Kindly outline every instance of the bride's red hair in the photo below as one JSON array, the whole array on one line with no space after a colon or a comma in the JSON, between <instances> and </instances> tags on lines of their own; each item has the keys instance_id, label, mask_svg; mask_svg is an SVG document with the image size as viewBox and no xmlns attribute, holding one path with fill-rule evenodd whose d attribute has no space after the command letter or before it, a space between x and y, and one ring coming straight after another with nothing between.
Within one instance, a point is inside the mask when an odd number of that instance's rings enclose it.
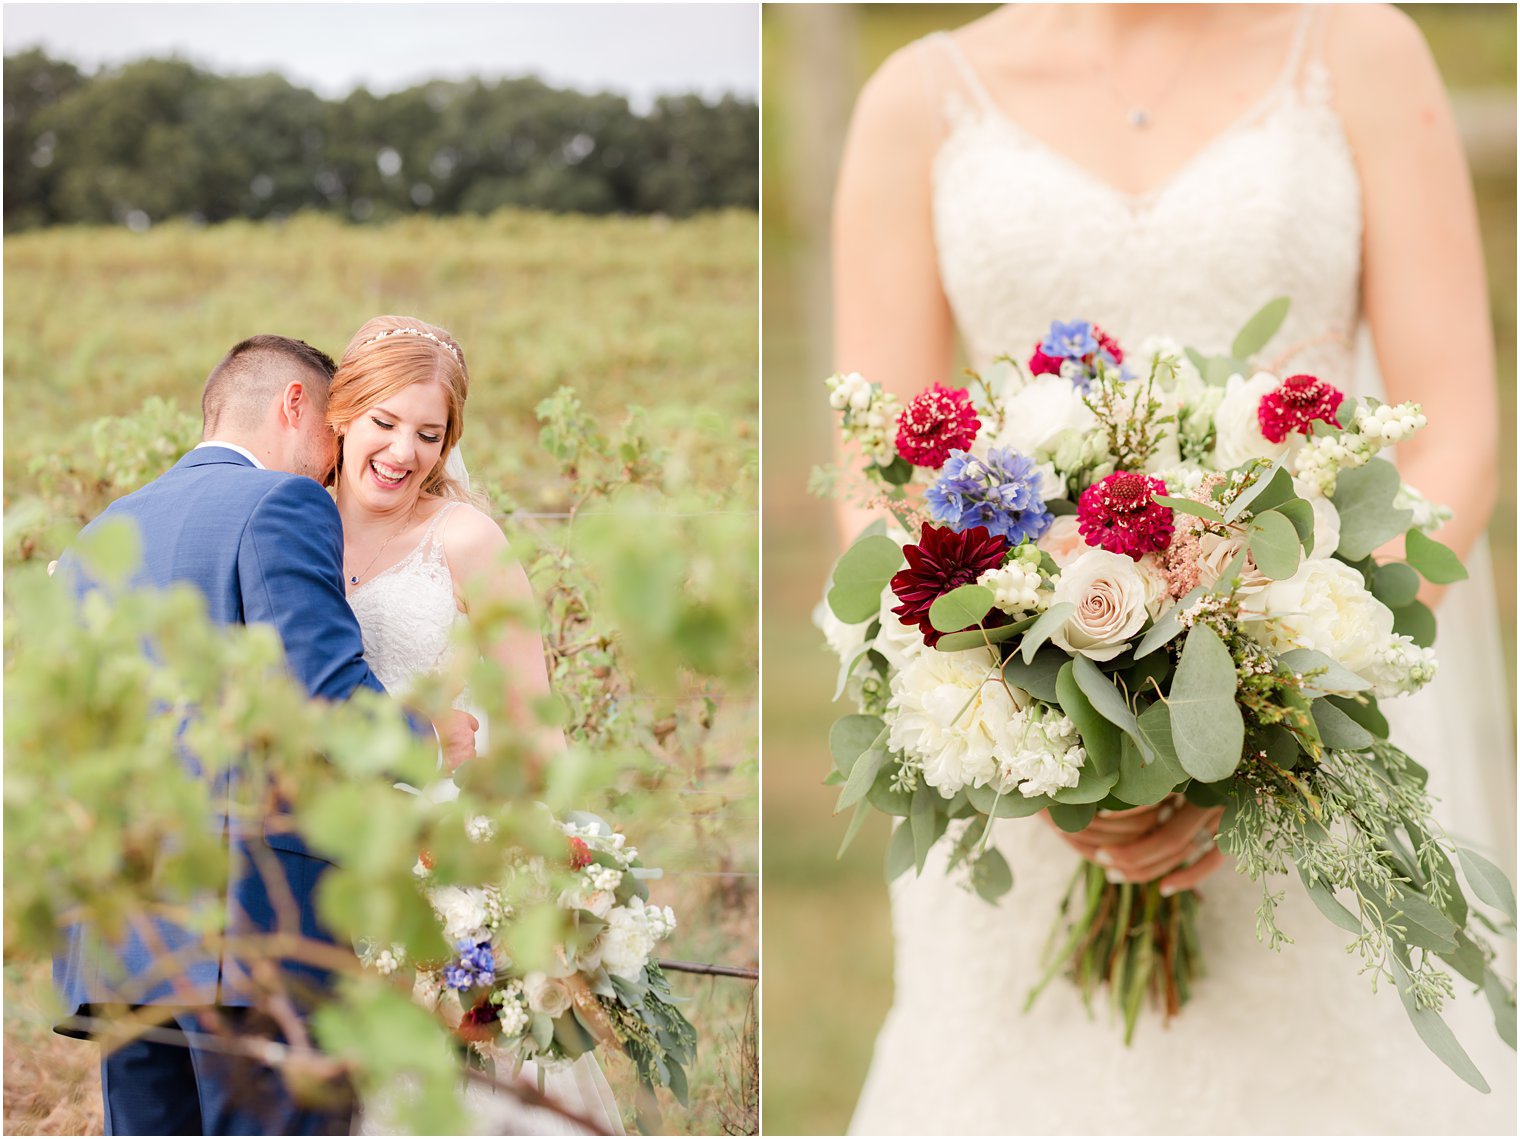
<instances>
[{"instance_id":1,"label":"bride's red hair","mask_svg":"<svg viewBox=\"0 0 1520 1139\"><path fill-rule=\"evenodd\" d=\"M468 491L445 471L446 461L463 432L463 412L469 385L468 371L461 347L445 329L411 317L384 314L368 321L353 335L340 360L329 390L326 419L333 431L339 431L365 411L412 384L431 381L443 385L449 410L438 463L421 481L421 493L462 500L473 500ZM336 470L342 469L342 437L339 433Z\"/></svg>"}]
</instances>

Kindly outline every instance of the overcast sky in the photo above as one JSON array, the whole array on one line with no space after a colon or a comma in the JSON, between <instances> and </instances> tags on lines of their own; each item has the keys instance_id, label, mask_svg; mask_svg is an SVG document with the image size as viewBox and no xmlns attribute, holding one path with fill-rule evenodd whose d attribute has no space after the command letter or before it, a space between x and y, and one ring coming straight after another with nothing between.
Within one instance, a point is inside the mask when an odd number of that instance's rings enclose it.
<instances>
[{"instance_id":1,"label":"overcast sky","mask_svg":"<svg viewBox=\"0 0 1520 1139\"><path fill-rule=\"evenodd\" d=\"M534 73L552 85L624 93L641 108L659 93L697 91L710 96L731 92L754 98L758 92L758 4L278 4L7 4L3 6L3 43L6 54L37 46L92 71L100 65L171 53L223 74L277 71L326 97L344 95L361 83L377 94L400 89L429 78L498 77Z\"/></svg>"}]
</instances>

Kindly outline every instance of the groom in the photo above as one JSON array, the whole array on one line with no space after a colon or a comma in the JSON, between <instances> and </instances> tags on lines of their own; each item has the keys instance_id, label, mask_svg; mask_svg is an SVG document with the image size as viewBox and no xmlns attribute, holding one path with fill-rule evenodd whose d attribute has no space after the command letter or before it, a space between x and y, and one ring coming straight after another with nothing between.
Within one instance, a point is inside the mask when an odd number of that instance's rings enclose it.
<instances>
[{"instance_id":1,"label":"groom","mask_svg":"<svg viewBox=\"0 0 1520 1139\"><path fill-rule=\"evenodd\" d=\"M345 700L361 687L384 691L364 661L360 630L345 598L342 573L343 537L338 510L320 484L334 464L334 436L325 421L328 388L335 369L331 357L297 339L260 334L235 345L210 373L203 393L203 441L161 477L110 506L85 532L107 519L131 519L142 535L142 580L159 587L187 580L205 596L213 621L225 625L263 623L274 626L283 642L288 669L314 699ZM107 948L82 927L70 928L65 951L54 959L54 977L67 1017L101 1015L113 1007L156 1005L169 1010L165 1026L191 1033L189 1046L139 1039L104 1056L101 1069L106 1134L348 1134L351 1108L308 1108L294 1101L275 1072L200 1046L196 1036L214 1022L239 1034L260 1032L244 976L233 956L199 948L192 933L156 918L150 935ZM316 884L328 866L292 833L265 833L256 824L251 833L232 833L227 901L228 933L274 930L275 916L263 876L253 868L251 846L263 844L262 863L275 862L298 908L302 937L330 940L315 917ZM173 985L154 970L155 961L165 953L183 954L190 963ZM287 962L284 975L295 983L321 984L321 972ZM450 762L473 755L473 744L451 732ZM66 1022L58 1031L79 1036Z\"/></svg>"}]
</instances>

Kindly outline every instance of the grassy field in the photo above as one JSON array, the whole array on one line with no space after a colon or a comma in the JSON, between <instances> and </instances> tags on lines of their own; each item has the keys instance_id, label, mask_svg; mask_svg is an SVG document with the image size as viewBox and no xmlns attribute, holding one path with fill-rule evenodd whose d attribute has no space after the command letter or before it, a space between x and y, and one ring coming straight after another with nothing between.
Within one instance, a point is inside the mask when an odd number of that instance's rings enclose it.
<instances>
[{"instance_id":1,"label":"grassy field","mask_svg":"<svg viewBox=\"0 0 1520 1139\"><path fill-rule=\"evenodd\" d=\"M757 219L740 211L691 219L588 219L506 211L486 218L411 221L360 229L309 216L276 226L238 223L206 229L172 223L138 235L122 230L55 230L6 239L4 493L7 510L47 490L39 464L60 453L86 462L114 437L94 438L101 417L133 415L154 395L197 417L204 375L233 342L259 331L297 335L337 356L361 322L382 311L412 314L450 328L464 347L472 380L463 445L475 480L491 489L499 512L556 512L568 507L566 480L540 448L534 408L563 384L574 388L590 416L607 430L641 405L648 434L669 452L664 478L686 484L706 509L753 520L757 499ZM660 953L670 958L751 966L758 964L757 684L753 676L703 690L705 713L679 719L661 749L677 767L669 781L685 810L652 817L632 801L619 821L665 878L650 887L655 902L675 906L682 924ZM5 1132L37 1135L101 1132L95 1046L52 1036L41 1023L47 985L45 962L5 961ZM673 973L672 984L702 1036L689 1111L667 1104L666 1126L678 1134L752 1132L756 1110L753 983ZM633 1073L618 1056L607 1065L632 1130ZM20 550L7 541L10 557L56 557L48 540ZM732 648L753 663L757 640L752 631ZM122 448L144 442L124 435Z\"/></svg>"},{"instance_id":2,"label":"grassy field","mask_svg":"<svg viewBox=\"0 0 1520 1139\"><path fill-rule=\"evenodd\" d=\"M889 827L874 815L843 860L834 859L847 820L831 815L834 792L820 784L829 766L826 743L829 724L846 709L829 703L838 667L808 620L836 553L829 507L805 492L808 470L829 457L833 425L819 381L831 370L826 262L817 251L827 240L827 203L838 153L816 137L846 111L860 82L894 49L936 28L960 26L989 9L989 5L871 5L834 7L836 22L820 26L804 11L784 6L767 9L764 24L764 478L764 751L765 924L764 1127L768 1134L837 1133L847 1126L892 989L890 929L880 866ZM1454 89L1493 93L1513 104L1515 15L1509 6L1425 5L1413 9ZM1478 189L1499 355L1503 425L1515 422L1515 186L1512 151L1485 163ZM1490 529L1511 688L1514 676L1515 494L1507 473L1515 468L1514 434L1507 430L1500 460L1500 502ZM835 68L829 80L812 86L823 66ZM839 82L847 88L843 107L835 105Z\"/></svg>"}]
</instances>

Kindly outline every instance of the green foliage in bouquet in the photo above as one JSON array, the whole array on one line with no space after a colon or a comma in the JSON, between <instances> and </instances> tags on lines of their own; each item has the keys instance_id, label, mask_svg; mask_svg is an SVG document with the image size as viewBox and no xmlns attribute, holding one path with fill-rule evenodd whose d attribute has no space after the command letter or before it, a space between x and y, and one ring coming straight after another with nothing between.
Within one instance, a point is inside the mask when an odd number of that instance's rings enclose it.
<instances>
[{"instance_id":1,"label":"green foliage in bouquet","mask_svg":"<svg viewBox=\"0 0 1520 1139\"><path fill-rule=\"evenodd\" d=\"M1274 949L1289 939L1276 925L1272 876L1295 869L1319 911L1349 934L1364 971L1394 984L1421 1039L1460 1077L1483 1092L1489 1087L1439 1016L1456 974L1489 1000L1499 1035L1514 1047L1515 985L1496 971L1487 933L1515 936L1515 891L1493 864L1447 838L1433 818L1423 770L1393 742L1377 701L1417 688L1433 674L1434 616L1416 597L1421 579L1443 585L1466 577L1454 553L1427 534L1449 515L1423 501L1376 452L1424 424L1418 407L1345 397L1312 377L1253 376L1251 362L1282 325L1290 306L1280 297L1251 317L1224 356L1156 349L1138 376L1123 374L1094 338L1067 357L1059 378L1080 388L1093 428L1057 434L1030 458L955 449L920 507L908 491L940 469L889 477L879 410L896 404L858 375L828 381L847 439L874 453L864 473L907 534L894 538L876 522L840 557L827 592L825 627L842 660L836 695L854 695L862 712L841 718L830 737L839 812L853 809L846 844L872 809L901 819L886 850L886 878L924 869L930 848L948 834L950 870L963 867L969 887L994 903L1014 885L1007 862L989 842L992 820L1045 813L1065 832L1082 831L1099 812L1149 806L1175 796L1224 811L1217 842L1263 890L1257 934ZM1080 863L1052 934L1048 970L1029 997L1066 972L1089 1000L1105 985L1130 1040L1148 993L1170 1016L1178 1013L1202 967L1192 890L1164 896L1158 883L1109 882L1100 865ZM1107 526L1132 526L1104 556L1131 567L1151 555L1167 595L1106 642L1082 641L1076 606L1048 552L1035 548L1033 536L1074 511L1092 548L1109 541ZM1308 605L1324 594L1360 616L1386 609L1393 629L1349 667L1280 616L1288 595ZM951 684L967 694L963 708L948 718L920 709L941 740L976 731L984 766L946 769L950 746L927 756L898 725L912 696L900 674L921 668L942 701ZM1224 399L1247 400L1248 431L1254 431L1260 393L1262 430L1274 415L1304 437L1267 455L1264 447L1226 466L1215 414ZM1000 425L1007 397L1032 381L1006 357L994 382L976 376L981 422ZM1028 472L1037 460L1049 463L1062 489L1037 503ZM1164 430L1175 433L1181 461L1151 478ZM1054 325L1050 339L1079 343L1089 326ZM921 629L925 642L897 661L891 636L912 638ZM1378 560L1374 551L1402 536L1403 561ZM1204 544L1227 563L1201 578ZM1105 515L1103 493L1118 495L1126 515ZM1044 760L1038 769L1010 752L1032 746ZM943 411L939 429L953 435L964 427ZM975 505L989 494L1017 511ZM1269 605L1261 592L1299 589ZM1044 511L1039 530L1018 529Z\"/></svg>"}]
</instances>

